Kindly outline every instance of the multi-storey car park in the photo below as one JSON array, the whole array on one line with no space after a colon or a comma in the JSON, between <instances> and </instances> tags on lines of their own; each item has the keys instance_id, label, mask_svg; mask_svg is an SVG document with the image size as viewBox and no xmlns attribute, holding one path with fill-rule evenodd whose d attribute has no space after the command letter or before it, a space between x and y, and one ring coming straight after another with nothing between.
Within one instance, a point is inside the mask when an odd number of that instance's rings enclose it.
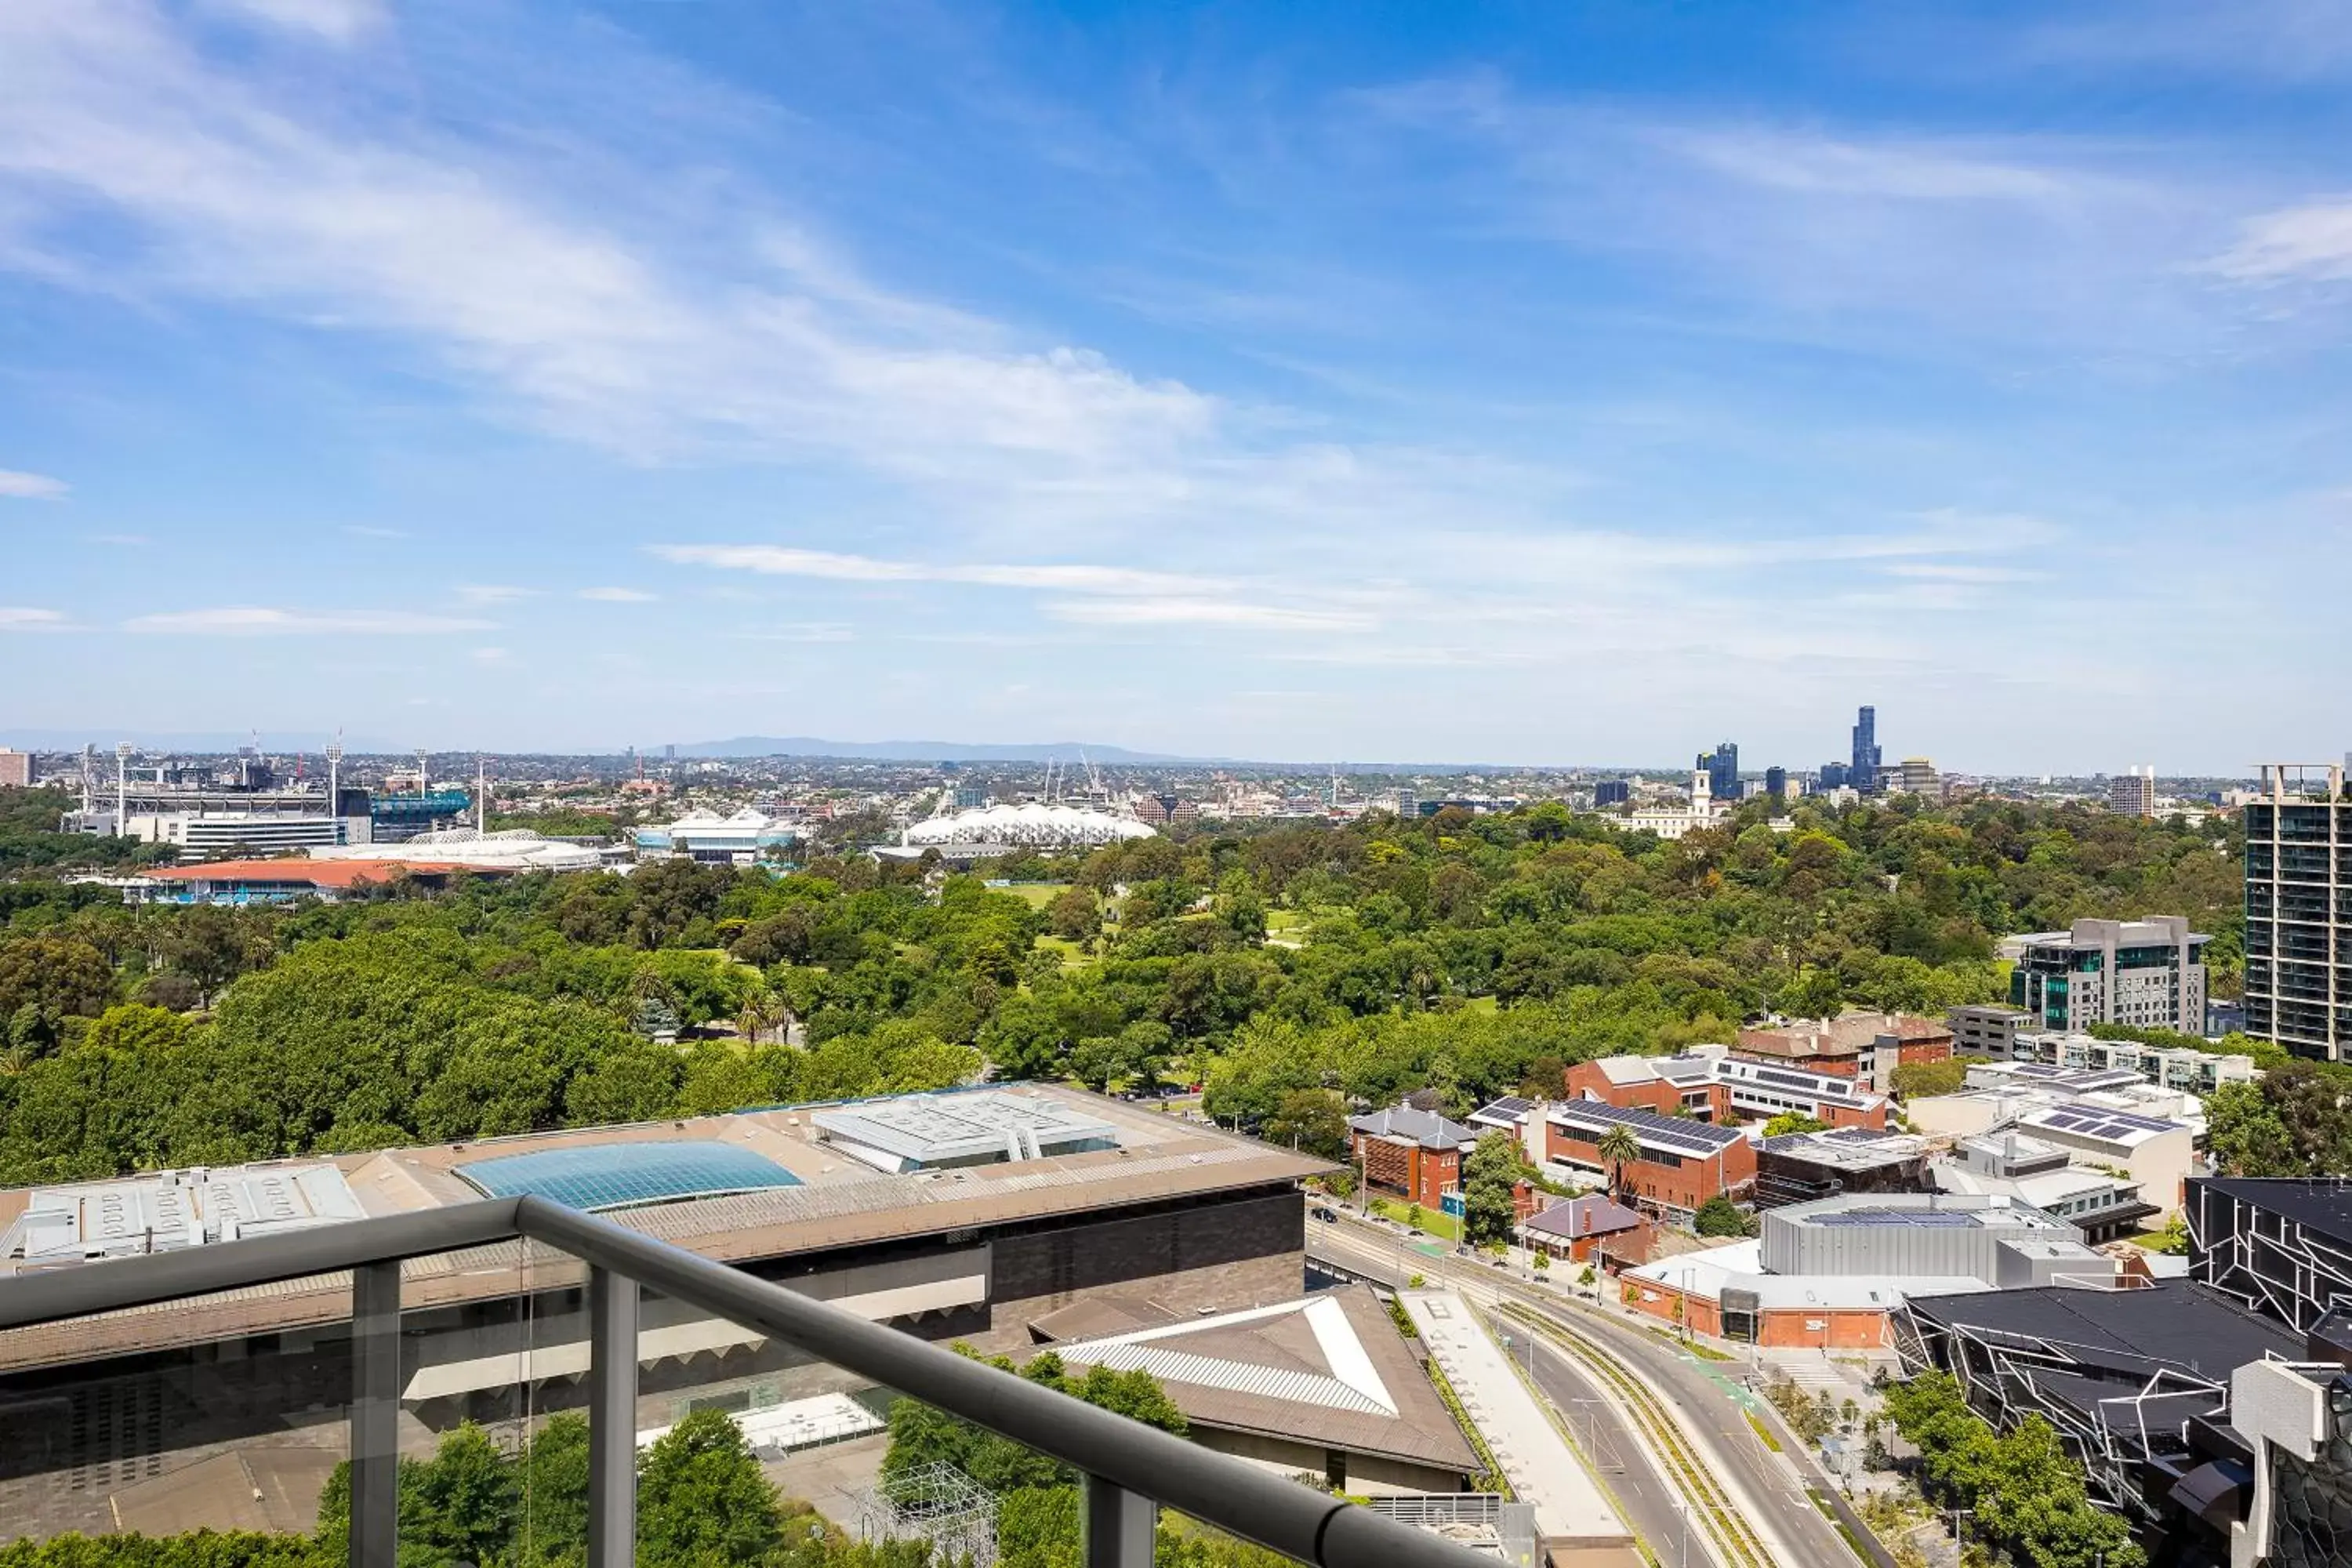
<instances>
[{"instance_id":1,"label":"multi-storey car park","mask_svg":"<svg viewBox=\"0 0 2352 1568\"><path fill-rule=\"evenodd\" d=\"M1059 1089L1013 1087L805 1106L0 1193L0 1281L123 1256L176 1251L521 1194L556 1201L923 1338L1003 1352L1071 1335L1056 1313L1114 1295L1139 1319L1182 1319L1296 1301L1304 1278L1304 1213L1297 1184L1324 1163L1202 1124ZM213 1522L212 1501L257 1489L308 1508L335 1461L354 1373L351 1287L341 1276L322 1276L0 1333L0 1536ZM583 1268L512 1241L415 1259L405 1265L398 1393L402 1449L415 1453L467 1418L522 1432L540 1415L577 1405L590 1358ZM708 1405L772 1417L870 1424L887 1397L757 1331L656 1297L643 1307L636 1419L641 1435Z\"/></svg>"},{"instance_id":2,"label":"multi-storey car park","mask_svg":"<svg viewBox=\"0 0 2352 1568\"><path fill-rule=\"evenodd\" d=\"M2245 1029L2251 1037L2273 1041L2292 1053L2318 1059L2341 1060L2352 1035L2352 800L2346 799L2346 774L2341 765L2272 763L2263 765L2261 797L2244 806Z\"/></svg>"}]
</instances>

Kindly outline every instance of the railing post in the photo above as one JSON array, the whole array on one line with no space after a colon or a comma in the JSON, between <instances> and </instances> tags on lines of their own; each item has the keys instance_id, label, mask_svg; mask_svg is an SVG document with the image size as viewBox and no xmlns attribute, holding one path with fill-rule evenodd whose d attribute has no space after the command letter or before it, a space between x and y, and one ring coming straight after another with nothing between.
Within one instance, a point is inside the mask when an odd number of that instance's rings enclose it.
<instances>
[{"instance_id":1,"label":"railing post","mask_svg":"<svg viewBox=\"0 0 2352 1568\"><path fill-rule=\"evenodd\" d=\"M401 1263L397 1259L361 1264L352 1269L352 1336L354 1350L354 1384L349 1421L350 1477L349 1556L350 1568L395 1568L398 1534L398 1447L401 1279Z\"/></svg>"},{"instance_id":2,"label":"railing post","mask_svg":"<svg viewBox=\"0 0 2352 1568\"><path fill-rule=\"evenodd\" d=\"M1084 1476L1082 1493L1082 1558L1084 1568L1150 1568L1154 1558L1157 1505L1152 1500L1090 1474Z\"/></svg>"},{"instance_id":3,"label":"railing post","mask_svg":"<svg viewBox=\"0 0 2352 1568\"><path fill-rule=\"evenodd\" d=\"M591 1353L589 1401L590 1436L590 1508L586 1568L632 1568L635 1554L635 1442L640 1289L636 1281L602 1268L590 1268L588 1300Z\"/></svg>"}]
</instances>

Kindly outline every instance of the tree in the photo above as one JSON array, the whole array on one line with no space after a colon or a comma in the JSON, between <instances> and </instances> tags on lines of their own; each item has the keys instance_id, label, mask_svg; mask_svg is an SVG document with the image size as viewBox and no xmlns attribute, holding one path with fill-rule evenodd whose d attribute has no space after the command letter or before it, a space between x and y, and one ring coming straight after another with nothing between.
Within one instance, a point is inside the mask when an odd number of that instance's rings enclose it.
<instances>
[{"instance_id":1,"label":"tree","mask_svg":"<svg viewBox=\"0 0 2352 1568\"><path fill-rule=\"evenodd\" d=\"M1801 1112L1789 1111L1780 1113L1768 1120L1761 1130L1767 1139L1792 1134L1825 1131L1828 1124L1814 1117Z\"/></svg>"},{"instance_id":2,"label":"tree","mask_svg":"<svg viewBox=\"0 0 2352 1568\"><path fill-rule=\"evenodd\" d=\"M412 1542L444 1562L484 1563L504 1552L520 1520L520 1486L508 1458L480 1428L468 1420L443 1437L433 1461L419 1468L414 1488L403 1488L400 1528L404 1542Z\"/></svg>"},{"instance_id":3,"label":"tree","mask_svg":"<svg viewBox=\"0 0 2352 1568\"><path fill-rule=\"evenodd\" d=\"M1710 1195L1699 1207L1694 1216L1694 1228L1699 1236L1706 1237L1743 1237L1748 1234L1748 1218L1728 1196L1720 1193Z\"/></svg>"},{"instance_id":4,"label":"tree","mask_svg":"<svg viewBox=\"0 0 2352 1568\"><path fill-rule=\"evenodd\" d=\"M1477 1246L1508 1241L1517 1222L1516 1191L1518 1183L1533 1174L1516 1138L1505 1132L1494 1132L1480 1138L1463 1164L1465 1238Z\"/></svg>"},{"instance_id":5,"label":"tree","mask_svg":"<svg viewBox=\"0 0 2352 1568\"><path fill-rule=\"evenodd\" d=\"M1630 1127L1618 1123L1611 1125L1598 1141L1597 1152L1611 1166L1610 1189L1612 1194L1621 1198L1624 1194L1623 1174L1625 1164L1640 1159L1641 1148L1638 1137Z\"/></svg>"},{"instance_id":6,"label":"tree","mask_svg":"<svg viewBox=\"0 0 2352 1568\"><path fill-rule=\"evenodd\" d=\"M722 1411L692 1411L644 1451L639 1462L637 1512L638 1562L649 1568L752 1568L782 1544L783 1512L773 1487L767 1481L736 1423Z\"/></svg>"},{"instance_id":7,"label":"tree","mask_svg":"<svg viewBox=\"0 0 2352 1568\"><path fill-rule=\"evenodd\" d=\"M1967 1068L1965 1062L1949 1058L1939 1061L1926 1061L1900 1064L1893 1070L1891 1086L1897 1096L1905 1100L1957 1093L1965 1087Z\"/></svg>"},{"instance_id":8,"label":"tree","mask_svg":"<svg viewBox=\"0 0 2352 1568\"><path fill-rule=\"evenodd\" d=\"M1092 941L1101 934L1102 919L1099 902L1092 889L1082 886L1072 886L1055 897L1046 909L1047 923L1053 934L1065 940L1084 943Z\"/></svg>"},{"instance_id":9,"label":"tree","mask_svg":"<svg viewBox=\"0 0 2352 1568\"><path fill-rule=\"evenodd\" d=\"M1301 1151L1329 1160L1340 1160L1348 1155L1349 1134L1345 1101L1336 1092L1327 1089L1296 1089L1284 1095L1275 1114L1262 1124L1262 1135L1270 1142L1293 1144Z\"/></svg>"}]
</instances>

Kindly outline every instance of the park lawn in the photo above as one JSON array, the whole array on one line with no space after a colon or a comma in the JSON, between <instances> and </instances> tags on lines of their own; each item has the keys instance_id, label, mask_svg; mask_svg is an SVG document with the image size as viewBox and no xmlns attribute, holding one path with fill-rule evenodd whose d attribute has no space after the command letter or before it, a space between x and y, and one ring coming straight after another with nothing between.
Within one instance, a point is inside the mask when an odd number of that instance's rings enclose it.
<instances>
[{"instance_id":1,"label":"park lawn","mask_svg":"<svg viewBox=\"0 0 2352 1568\"><path fill-rule=\"evenodd\" d=\"M1086 953L1079 942L1051 935L1041 935L1034 940L1037 950L1054 952L1057 955L1065 971L1087 967L1096 963L1097 959Z\"/></svg>"},{"instance_id":2,"label":"park lawn","mask_svg":"<svg viewBox=\"0 0 2352 1568\"><path fill-rule=\"evenodd\" d=\"M994 892L1005 894L1021 899L1034 908L1041 910L1045 909L1071 885L1067 883L1023 883L990 889Z\"/></svg>"},{"instance_id":3,"label":"park lawn","mask_svg":"<svg viewBox=\"0 0 2352 1568\"><path fill-rule=\"evenodd\" d=\"M1460 1222L1443 1212L1423 1208L1419 1230L1423 1234L1450 1241L1459 1242L1461 1235ZM1401 1223L1405 1222L1411 1205L1385 1198L1376 1197L1371 1202L1372 1211Z\"/></svg>"},{"instance_id":4,"label":"park lawn","mask_svg":"<svg viewBox=\"0 0 2352 1568\"><path fill-rule=\"evenodd\" d=\"M1498 998L1491 994L1466 998L1463 1010L1466 1012L1487 1014L1496 1014L1499 1009Z\"/></svg>"}]
</instances>

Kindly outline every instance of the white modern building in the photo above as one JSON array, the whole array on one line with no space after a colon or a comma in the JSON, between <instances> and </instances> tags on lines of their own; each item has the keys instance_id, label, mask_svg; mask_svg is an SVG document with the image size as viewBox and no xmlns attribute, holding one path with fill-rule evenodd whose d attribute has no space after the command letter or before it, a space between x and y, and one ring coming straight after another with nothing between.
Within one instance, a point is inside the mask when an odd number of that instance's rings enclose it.
<instances>
[{"instance_id":1,"label":"white modern building","mask_svg":"<svg viewBox=\"0 0 2352 1568\"><path fill-rule=\"evenodd\" d=\"M766 850L792 846L798 837L795 828L784 821L748 806L727 815L702 808L691 809L668 825L638 829L635 845L642 856L688 858L709 864L748 866L757 864Z\"/></svg>"},{"instance_id":2,"label":"white modern building","mask_svg":"<svg viewBox=\"0 0 2352 1568\"><path fill-rule=\"evenodd\" d=\"M124 816L122 837L176 847L181 861L193 862L232 855L268 856L299 850L367 843L370 825L366 817L349 818L316 813L216 811L132 812ZM111 835L114 829L110 814L104 814L101 825L85 830Z\"/></svg>"},{"instance_id":3,"label":"white modern building","mask_svg":"<svg viewBox=\"0 0 2352 1568\"><path fill-rule=\"evenodd\" d=\"M962 844L1001 844L1022 848L1085 848L1156 836L1156 829L1134 818L1064 804L1030 801L1013 805L1000 805L936 816L907 828L901 843L910 848Z\"/></svg>"}]
</instances>

